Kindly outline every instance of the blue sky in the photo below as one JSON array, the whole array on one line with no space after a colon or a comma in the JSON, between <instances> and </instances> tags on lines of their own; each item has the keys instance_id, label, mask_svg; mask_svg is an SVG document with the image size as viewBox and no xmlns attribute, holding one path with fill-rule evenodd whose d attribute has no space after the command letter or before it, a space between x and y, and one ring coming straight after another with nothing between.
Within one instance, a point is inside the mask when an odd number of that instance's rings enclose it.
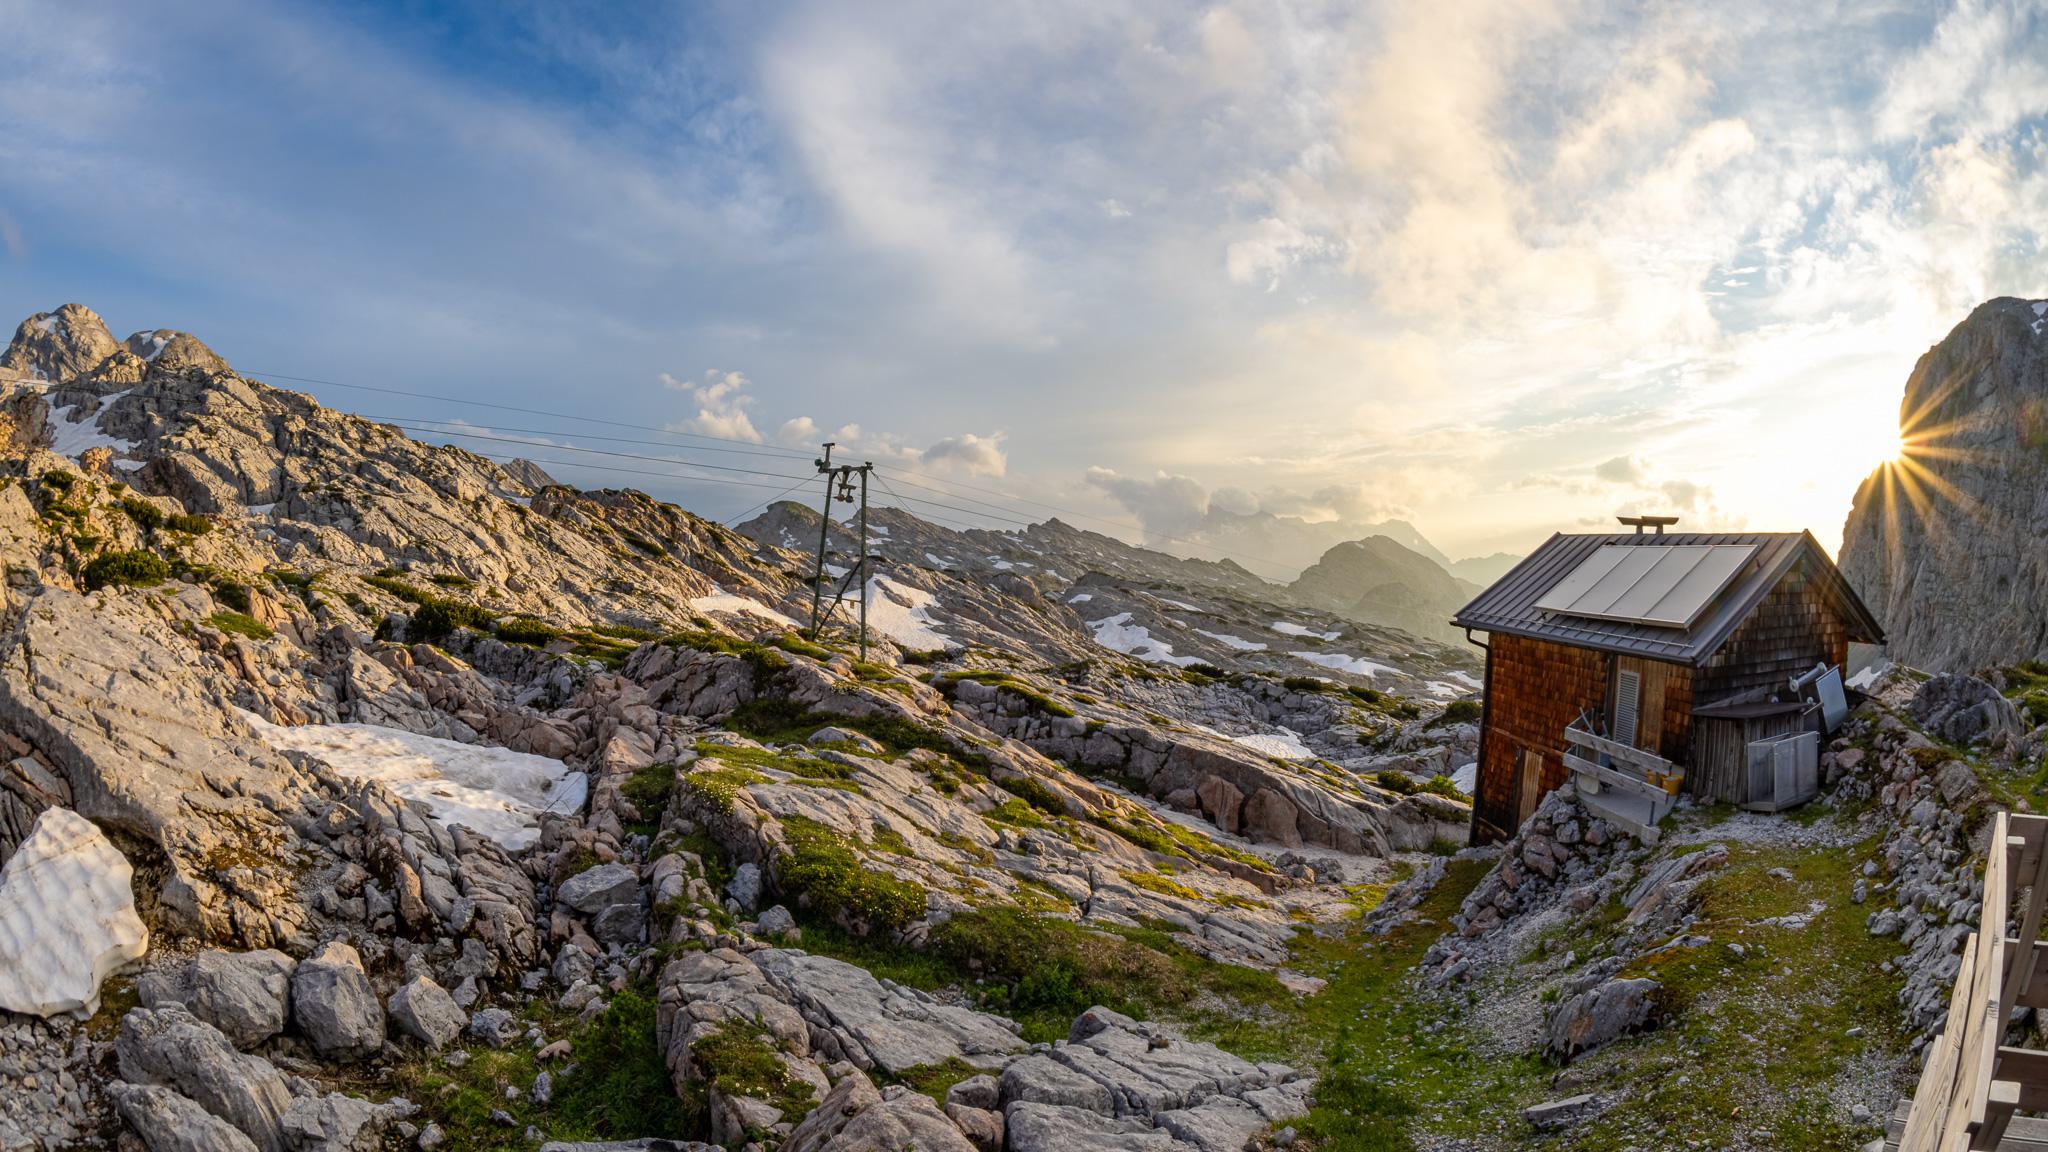
<instances>
[{"instance_id":1,"label":"blue sky","mask_svg":"<svg viewBox=\"0 0 2048 1152\"><path fill-rule=\"evenodd\" d=\"M950 484L1000 490L1242 551L1244 516L1262 512L1344 527L1405 516L1455 556L1511 549L1623 510L1676 510L1693 526L1809 527L1832 546L1857 480L1884 455L1912 360L1985 297L2048 295L2041 229L2048 218L2048 17L2039 3L1650 6L1571 2L910 4L300 5L241 0L161 6L0 0L0 314L13 320L76 299L127 330L190 329L241 368L439 394L783 445L836 435L858 454ZM476 407L309 386L325 402L369 413L576 431ZM768 493L562 469L579 484L635 483L715 516Z\"/></svg>"}]
</instances>

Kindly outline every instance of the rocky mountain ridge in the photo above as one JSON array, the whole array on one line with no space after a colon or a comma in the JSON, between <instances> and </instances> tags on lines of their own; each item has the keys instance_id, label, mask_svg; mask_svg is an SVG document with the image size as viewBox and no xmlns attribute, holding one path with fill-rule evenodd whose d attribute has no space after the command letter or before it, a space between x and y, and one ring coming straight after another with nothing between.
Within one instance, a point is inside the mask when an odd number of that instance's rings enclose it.
<instances>
[{"instance_id":1,"label":"rocky mountain ridge","mask_svg":"<svg viewBox=\"0 0 2048 1152\"><path fill-rule=\"evenodd\" d=\"M1907 382L1899 413L1904 454L1874 471L1859 487L1845 526L1839 566L1885 626L1891 659L1930 670L1968 671L2048 656L2048 570L2039 543L2048 521L2048 302L2001 298L1984 303L1917 362Z\"/></svg>"}]
</instances>

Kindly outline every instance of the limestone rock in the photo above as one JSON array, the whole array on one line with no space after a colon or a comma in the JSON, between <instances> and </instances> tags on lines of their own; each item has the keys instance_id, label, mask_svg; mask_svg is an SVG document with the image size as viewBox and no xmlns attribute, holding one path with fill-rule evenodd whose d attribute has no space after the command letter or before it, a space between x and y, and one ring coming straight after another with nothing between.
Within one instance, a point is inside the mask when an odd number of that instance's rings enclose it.
<instances>
[{"instance_id":1,"label":"limestone rock","mask_svg":"<svg viewBox=\"0 0 2048 1152\"><path fill-rule=\"evenodd\" d=\"M256 1152L256 1146L243 1133L179 1093L159 1085L139 1085L116 1081L107 1084L107 1091L124 1121L140 1135L151 1152Z\"/></svg>"},{"instance_id":2,"label":"limestone rock","mask_svg":"<svg viewBox=\"0 0 2048 1152\"><path fill-rule=\"evenodd\" d=\"M0 356L0 367L57 384L88 373L120 348L97 313L75 302L62 306L51 313L36 313L21 324L8 348Z\"/></svg>"},{"instance_id":3,"label":"limestone rock","mask_svg":"<svg viewBox=\"0 0 2048 1152\"><path fill-rule=\"evenodd\" d=\"M115 1048L120 1076L131 1083L172 1088L242 1132L263 1152L286 1152L281 1117L292 1099L282 1076L267 1060L238 1052L217 1029L196 1019L181 1006L173 1004L159 1009L136 1008L124 1015Z\"/></svg>"},{"instance_id":4,"label":"limestone rock","mask_svg":"<svg viewBox=\"0 0 2048 1152\"><path fill-rule=\"evenodd\" d=\"M136 982L137 999L147 1008L174 1002L182 1004L197 1018L216 1027L239 1048L248 1049L283 1031L289 1015L291 977L297 965L290 957L273 949L236 953L205 949L184 965L147 974Z\"/></svg>"},{"instance_id":5,"label":"limestone rock","mask_svg":"<svg viewBox=\"0 0 2048 1152\"><path fill-rule=\"evenodd\" d=\"M388 999L387 1012L391 1023L402 1032L438 1050L459 1036L467 1025L467 1018L447 991L426 975L419 975L394 991Z\"/></svg>"},{"instance_id":6,"label":"limestone rock","mask_svg":"<svg viewBox=\"0 0 2048 1152\"><path fill-rule=\"evenodd\" d=\"M557 902L586 914L595 914L610 905L637 903L639 890L638 874L632 867L618 863L605 863L589 868L563 882L556 894Z\"/></svg>"},{"instance_id":7,"label":"limestone rock","mask_svg":"<svg viewBox=\"0 0 2048 1152\"><path fill-rule=\"evenodd\" d=\"M1918 361L1907 380L1899 412L1909 447L1906 464L1884 464L1861 483L1847 520L1839 556L1841 571L1885 628L1888 657L1904 665L1943 673L2012 664L2045 654L2042 620L2048 620L2048 551L2039 546L2048 493L2040 481L2039 402L2048 392L2048 345L2039 302L2000 297L1982 304Z\"/></svg>"},{"instance_id":8,"label":"limestone rock","mask_svg":"<svg viewBox=\"0 0 2048 1152\"><path fill-rule=\"evenodd\" d=\"M137 598L106 591L87 597L48 587L33 597L0 636L0 726L28 741L66 776L79 815L156 845L171 865L162 893L164 911L182 930L212 941L264 948L287 938L304 915L291 868L281 862L297 838L277 814L302 810L311 782L265 746L232 710L231 697L193 648Z\"/></svg>"},{"instance_id":9,"label":"limestone rock","mask_svg":"<svg viewBox=\"0 0 2048 1152\"><path fill-rule=\"evenodd\" d=\"M334 1060L356 1060L376 1054L385 1040L384 1013L354 948L338 941L329 943L298 965L292 980L293 1016L319 1055Z\"/></svg>"},{"instance_id":10,"label":"limestone rock","mask_svg":"<svg viewBox=\"0 0 2048 1152\"><path fill-rule=\"evenodd\" d=\"M1937 675L1923 684L1910 702L1907 710L1914 720L1942 739L1960 745L1993 744L2019 735L2025 730L2014 704L1989 683L1973 676L1957 675Z\"/></svg>"},{"instance_id":11,"label":"limestone rock","mask_svg":"<svg viewBox=\"0 0 2048 1152\"><path fill-rule=\"evenodd\" d=\"M1578 1054L1601 1046L1630 1032L1641 1030L1655 1020L1657 1009L1653 996L1662 987L1654 980L1636 978L1610 980L1569 999L1553 1011L1547 1029L1547 1049L1560 1059L1568 1060Z\"/></svg>"},{"instance_id":12,"label":"limestone rock","mask_svg":"<svg viewBox=\"0 0 2048 1152\"><path fill-rule=\"evenodd\" d=\"M305 1096L294 1099L282 1117L282 1127L288 1146L296 1152L378 1152L382 1147L382 1132L391 1120L387 1110L360 1098L334 1093L324 1096Z\"/></svg>"},{"instance_id":13,"label":"limestone rock","mask_svg":"<svg viewBox=\"0 0 2048 1152\"><path fill-rule=\"evenodd\" d=\"M1117 1119L1079 1108L1032 1102L1010 1104L1005 1113L1008 1152L1074 1152L1083 1148L1095 1152L1170 1152L1177 1142L1170 1133L1157 1130L1139 1121Z\"/></svg>"},{"instance_id":14,"label":"limestone rock","mask_svg":"<svg viewBox=\"0 0 2048 1152\"><path fill-rule=\"evenodd\" d=\"M863 1073L850 1069L782 1145L782 1152L892 1152L913 1147L921 1152L978 1152L958 1128L927 1096L898 1089L888 1093L878 1092Z\"/></svg>"},{"instance_id":15,"label":"limestone rock","mask_svg":"<svg viewBox=\"0 0 2048 1152\"><path fill-rule=\"evenodd\" d=\"M111 973L145 955L149 936L134 907L130 865L93 824L67 809L49 808L39 816L30 835L0 869L0 1008L45 1017L68 1011L88 1015L97 1009L100 983Z\"/></svg>"},{"instance_id":16,"label":"limestone rock","mask_svg":"<svg viewBox=\"0 0 2048 1152\"><path fill-rule=\"evenodd\" d=\"M1004 1055L1022 1050L1026 1046L1009 1021L942 1002L922 992L896 985L885 986L865 970L843 962L790 949L766 949L750 957L769 982L806 1016L829 1021L833 1032L847 1048L846 1057L865 1067L877 1067L894 1076L917 1066Z\"/></svg>"}]
</instances>

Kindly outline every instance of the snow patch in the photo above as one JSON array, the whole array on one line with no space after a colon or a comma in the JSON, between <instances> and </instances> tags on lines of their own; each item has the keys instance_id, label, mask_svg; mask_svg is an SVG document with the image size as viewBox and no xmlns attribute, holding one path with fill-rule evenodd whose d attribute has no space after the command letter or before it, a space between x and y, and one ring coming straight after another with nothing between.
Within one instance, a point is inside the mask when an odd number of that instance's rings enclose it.
<instances>
[{"instance_id":1,"label":"snow patch","mask_svg":"<svg viewBox=\"0 0 2048 1152\"><path fill-rule=\"evenodd\" d=\"M870 578L867 586L868 604L867 620L869 626L903 647L913 650L933 650L955 647L954 641L936 627L930 611L938 602L930 592L893 582L883 575Z\"/></svg>"},{"instance_id":2,"label":"snow patch","mask_svg":"<svg viewBox=\"0 0 2048 1152\"><path fill-rule=\"evenodd\" d=\"M1382 673L1397 675L1406 675L1402 670L1363 658L1341 654L1298 651L1290 654L1298 658L1319 666L1360 676L1375 677ZM1459 693L1453 689L1453 696Z\"/></svg>"},{"instance_id":3,"label":"snow patch","mask_svg":"<svg viewBox=\"0 0 2048 1152\"><path fill-rule=\"evenodd\" d=\"M1127 611L1090 623L1097 643L1104 647L1150 662L1185 666L1201 662L1199 658L1175 656L1170 644L1153 638L1144 626L1130 624L1132 613Z\"/></svg>"},{"instance_id":4,"label":"snow patch","mask_svg":"<svg viewBox=\"0 0 2048 1152\"><path fill-rule=\"evenodd\" d=\"M1089 602L1094 598L1091 593L1080 593L1068 599L1067 603L1074 604Z\"/></svg>"},{"instance_id":5,"label":"snow patch","mask_svg":"<svg viewBox=\"0 0 2048 1152\"><path fill-rule=\"evenodd\" d=\"M1215 633L1200 629L1194 629L1200 634L1217 641L1234 650L1250 652L1265 651L1268 647L1265 643L1249 641L1233 635Z\"/></svg>"},{"instance_id":6,"label":"snow patch","mask_svg":"<svg viewBox=\"0 0 2048 1152\"><path fill-rule=\"evenodd\" d=\"M46 334L58 331L61 322L56 315L47 315L35 321L36 327Z\"/></svg>"},{"instance_id":7,"label":"snow patch","mask_svg":"<svg viewBox=\"0 0 2048 1152\"><path fill-rule=\"evenodd\" d=\"M1264 755L1291 760L1314 759L1315 753L1303 743L1298 733L1283 726L1278 728L1277 733L1230 736L1229 740Z\"/></svg>"},{"instance_id":8,"label":"snow patch","mask_svg":"<svg viewBox=\"0 0 2048 1152\"><path fill-rule=\"evenodd\" d=\"M1200 612L1206 611L1197 605L1153 595L1153 599L1172 608L1187 611Z\"/></svg>"},{"instance_id":9,"label":"snow patch","mask_svg":"<svg viewBox=\"0 0 2048 1152\"><path fill-rule=\"evenodd\" d=\"M1327 641L1335 640L1341 635L1341 631L1318 632L1298 624L1287 621L1277 621L1269 625L1270 630L1280 634L1300 638L1311 638Z\"/></svg>"},{"instance_id":10,"label":"snow patch","mask_svg":"<svg viewBox=\"0 0 2048 1152\"><path fill-rule=\"evenodd\" d=\"M1891 669L1892 663L1888 660L1881 660L1865 667L1857 672L1846 681L1847 686L1859 690L1866 690Z\"/></svg>"},{"instance_id":11,"label":"snow patch","mask_svg":"<svg viewBox=\"0 0 2048 1152\"><path fill-rule=\"evenodd\" d=\"M247 712L242 713L272 748L305 752L345 778L379 780L403 798L420 802L444 828L462 824L515 852L537 841L541 812L578 812L587 798L588 782L585 773L569 771L562 761L502 748L467 744L374 725L360 724L277 726Z\"/></svg>"},{"instance_id":12,"label":"snow patch","mask_svg":"<svg viewBox=\"0 0 2048 1152\"><path fill-rule=\"evenodd\" d=\"M115 971L145 956L149 935L134 906L131 865L94 825L67 808L51 807L37 816L33 829L0 871L0 1009L44 1017L66 1012L87 1017L98 1009L100 984Z\"/></svg>"},{"instance_id":13,"label":"snow patch","mask_svg":"<svg viewBox=\"0 0 2048 1152\"><path fill-rule=\"evenodd\" d=\"M1477 762L1473 761L1456 767L1451 774L1452 783L1460 792L1468 796L1474 795L1478 766Z\"/></svg>"},{"instance_id":14,"label":"snow patch","mask_svg":"<svg viewBox=\"0 0 2048 1152\"><path fill-rule=\"evenodd\" d=\"M787 616L753 599L719 589L711 594L692 598L688 603L692 609L707 613L716 612L751 615L793 628L797 623Z\"/></svg>"},{"instance_id":15,"label":"snow patch","mask_svg":"<svg viewBox=\"0 0 2048 1152\"><path fill-rule=\"evenodd\" d=\"M92 448L108 447L118 457L135 449L138 442L116 438L101 431L98 422L99 417L113 403L129 394L130 389L101 398L99 407L90 417L76 418L80 405L68 407L49 421L51 436L51 452L76 460ZM144 462L118 459L113 462L118 469L133 470L144 467Z\"/></svg>"}]
</instances>

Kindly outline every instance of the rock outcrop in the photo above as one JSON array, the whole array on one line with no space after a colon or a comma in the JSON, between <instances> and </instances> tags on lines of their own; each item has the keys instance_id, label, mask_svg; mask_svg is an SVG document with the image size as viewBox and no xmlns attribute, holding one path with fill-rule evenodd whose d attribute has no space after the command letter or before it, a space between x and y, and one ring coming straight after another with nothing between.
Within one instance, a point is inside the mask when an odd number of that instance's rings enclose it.
<instances>
[{"instance_id":1,"label":"rock outcrop","mask_svg":"<svg viewBox=\"0 0 2048 1152\"><path fill-rule=\"evenodd\" d=\"M1984 303L1917 362L1906 384L1899 417L1904 450L1899 460L1879 466L1860 486L1844 529L1840 569L1884 625L1891 660L1930 671L1968 672L2048 655L2048 554L2040 546L2048 507L2048 302L2001 298Z\"/></svg>"}]
</instances>

